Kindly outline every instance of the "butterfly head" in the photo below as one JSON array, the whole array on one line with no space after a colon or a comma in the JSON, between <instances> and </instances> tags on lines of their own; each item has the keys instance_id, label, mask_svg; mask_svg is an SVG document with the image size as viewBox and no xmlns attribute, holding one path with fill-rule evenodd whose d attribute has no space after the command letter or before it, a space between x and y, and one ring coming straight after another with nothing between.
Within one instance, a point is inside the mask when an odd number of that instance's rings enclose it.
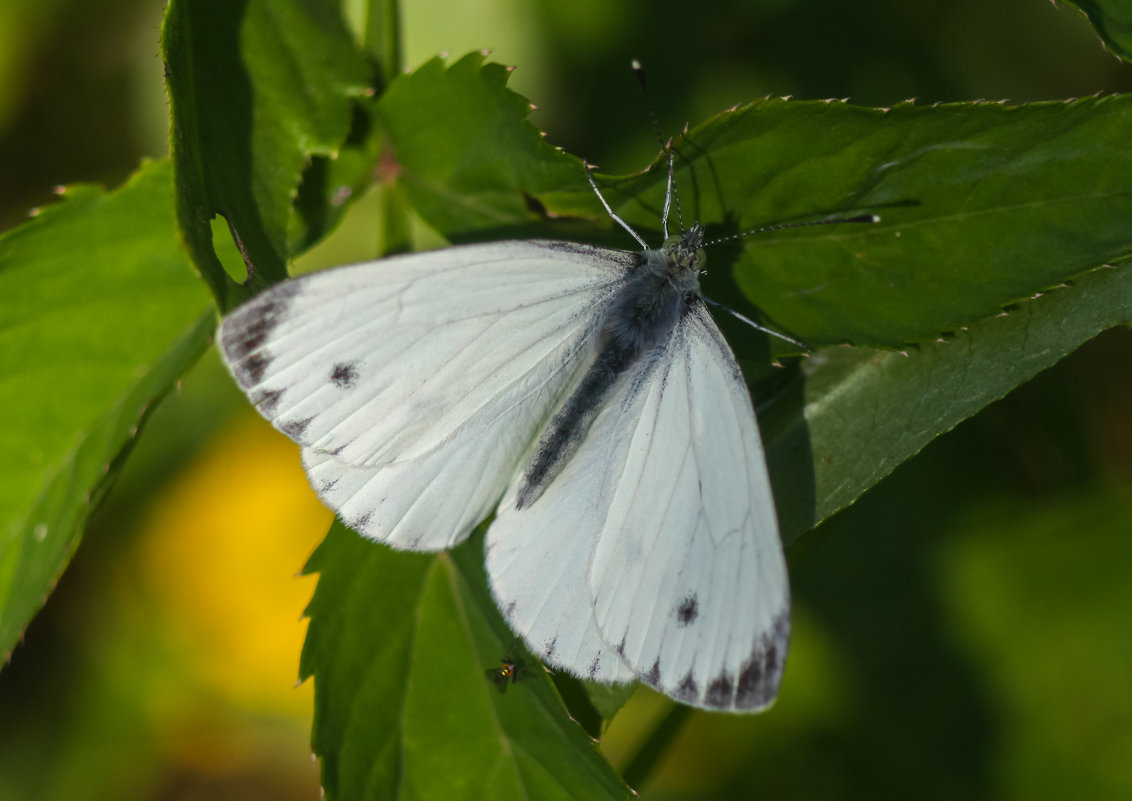
<instances>
[{"instance_id":1,"label":"butterfly head","mask_svg":"<svg viewBox=\"0 0 1132 801\"><path fill-rule=\"evenodd\" d=\"M695 223L682 234L669 236L664 242L661 248L666 263L672 271L672 277L681 283L687 283L690 289L698 286L698 279L707 260L703 248L704 235L702 225Z\"/></svg>"}]
</instances>

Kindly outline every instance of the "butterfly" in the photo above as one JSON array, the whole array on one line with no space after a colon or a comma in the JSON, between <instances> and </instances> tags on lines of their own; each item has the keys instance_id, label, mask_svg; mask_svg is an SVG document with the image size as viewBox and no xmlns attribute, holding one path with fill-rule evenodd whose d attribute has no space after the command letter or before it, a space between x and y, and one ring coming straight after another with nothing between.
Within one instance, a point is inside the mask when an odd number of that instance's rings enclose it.
<instances>
[{"instance_id":1,"label":"butterfly","mask_svg":"<svg viewBox=\"0 0 1132 801\"><path fill-rule=\"evenodd\" d=\"M685 704L743 713L766 708L778 693L790 637L790 593L771 485L752 402L738 364L699 291L705 234L697 223L678 235L666 236L674 170L670 149L663 246L652 249L609 207L587 169L587 177L609 215L642 244L640 252L554 240L515 240L457 246L330 269L276 284L231 313L218 329L221 354L238 384L263 416L300 446L305 469L316 494L357 533L395 548L430 552L454 547L494 512L485 540L486 569L494 598L512 628L548 666L601 683L640 681Z\"/></svg>"}]
</instances>

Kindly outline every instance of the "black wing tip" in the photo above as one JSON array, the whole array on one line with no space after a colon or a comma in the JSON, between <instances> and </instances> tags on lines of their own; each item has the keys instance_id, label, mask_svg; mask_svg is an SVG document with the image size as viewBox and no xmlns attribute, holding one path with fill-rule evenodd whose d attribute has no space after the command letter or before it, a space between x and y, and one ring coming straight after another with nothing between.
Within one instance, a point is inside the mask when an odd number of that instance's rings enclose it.
<instances>
[{"instance_id":1,"label":"black wing tip","mask_svg":"<svg viewBox=\"0 0 1132 801\"><path fill-rule=\"evenodd\" d=\"M784 670L790 635L790 614L787 608L775 618L773 626L758 637L753 645L749 656L740 671L735 690L734 708L738 711L755 711L769 707L777 697Z\"/></svg>"},{"instance_id":2,"label":"black wing tip","mask_svg":"<svg viewBox=\"0 0 1132 801\"><path fill-rule=\"evenodd\" d=\"M267 344L277 327L287 315L293 299L299 292L301 282L293 280L277 284L261 293L236 309L221 322L218 331L218 343L224 360L241 386L246 389L256 386L262 379L272 360Z\"/></svg>"}]
</instances>

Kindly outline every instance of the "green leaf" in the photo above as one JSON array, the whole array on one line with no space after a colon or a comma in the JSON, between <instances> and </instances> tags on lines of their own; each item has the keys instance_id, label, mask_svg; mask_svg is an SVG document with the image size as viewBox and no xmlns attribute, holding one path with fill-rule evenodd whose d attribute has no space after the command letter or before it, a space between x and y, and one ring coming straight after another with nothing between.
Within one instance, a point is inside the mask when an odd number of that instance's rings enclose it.
<instances>
[{"instance_id":1,"label":"green leaf","mask_svg":"<svg viewBox=\"0 0 1132 801\"><path fill-rule=\"evenodd\" d=\"M1132 6L1125 0L1063 0L1064 4L1078 8L1092 24L1106 47L1115 55L1125 61L1132 61Z\"/></svg>"},{"instance_id":2,"label":"green leaf","mask_svg":"<svg viewBox=\"0 0 1132 801\"><path fill-rule=\"evenodd\" d=\"M7 654L34 613L38 610L76 547L86 518L110 486L146 415L210 342L214 321L206 293L177 244L169 164L152 162L141 169L122 187L108 194L93 186L70 186L62 203L44 209L37 217L0 237L0 406L4 411L0 453L0 609L0 654Z\"/></svg>"},{"instance_id":3,"label":"green leaf","mask_svg":"<svg viewBox=\"0 0 1132 801\"><path fill-rule=\"evenodd\" d=\"M447 554L428 555L397 552L370 542L336 523L306 567L321 574L308 612L311 619L302 659L301 676L315 678L316 698L313 745L323 762L323 785L327 799L525 799L624 798L628 795L593 743L576 724L566 718L551 681L530 657L522 679L502 694L484 673L498 666L515 644L491 599L482 570L482 536Z\"/></svg>"},{"instance_id":4,"label":"green leaf","mask_svg":"<svg viewBox=\"0 0 1132 801\"><path fill-rule=\"evenodd\" d=\"M335 5L316 0L193 0L171 0L166 10L162 40L172 115L173 159L178 190L178 217L189 251L223 309L267 284L284 278L292 203L310 155L334 156L352 128L351 99L365 93L369 72ZM239 289L229 281L213 249L209 220L218 213L225 218L253 275L249 287ZM325 181L318 188L332 205L341 183Z\"/></svg>"}]
</instances>

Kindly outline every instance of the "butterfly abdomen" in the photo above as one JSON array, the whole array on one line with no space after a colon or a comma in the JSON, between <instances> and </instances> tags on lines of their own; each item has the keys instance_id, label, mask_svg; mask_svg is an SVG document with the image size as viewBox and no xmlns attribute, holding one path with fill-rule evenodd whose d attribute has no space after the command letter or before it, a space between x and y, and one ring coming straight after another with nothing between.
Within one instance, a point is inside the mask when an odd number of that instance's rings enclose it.
<instances>
[{"instance_id":1,"label":"butterfly abdomen","mask_svg":"<svg viewBox=\"0 0 1132 801\"><path fill-rule=\"evenodd\" d=\"M521 509L533 503L577 450L609 391L617 382L644 354L664 344L679 319L687 310L690 298L687 288L672 281L669 272L650 262L650 257L662 251L647 251L641 255L641 263L611 303L600 332L596 357L578 386L555 415L536 446L534 454L524 470L522 482L516 497L516 508Z\"/></svg>"}]
</instances>

